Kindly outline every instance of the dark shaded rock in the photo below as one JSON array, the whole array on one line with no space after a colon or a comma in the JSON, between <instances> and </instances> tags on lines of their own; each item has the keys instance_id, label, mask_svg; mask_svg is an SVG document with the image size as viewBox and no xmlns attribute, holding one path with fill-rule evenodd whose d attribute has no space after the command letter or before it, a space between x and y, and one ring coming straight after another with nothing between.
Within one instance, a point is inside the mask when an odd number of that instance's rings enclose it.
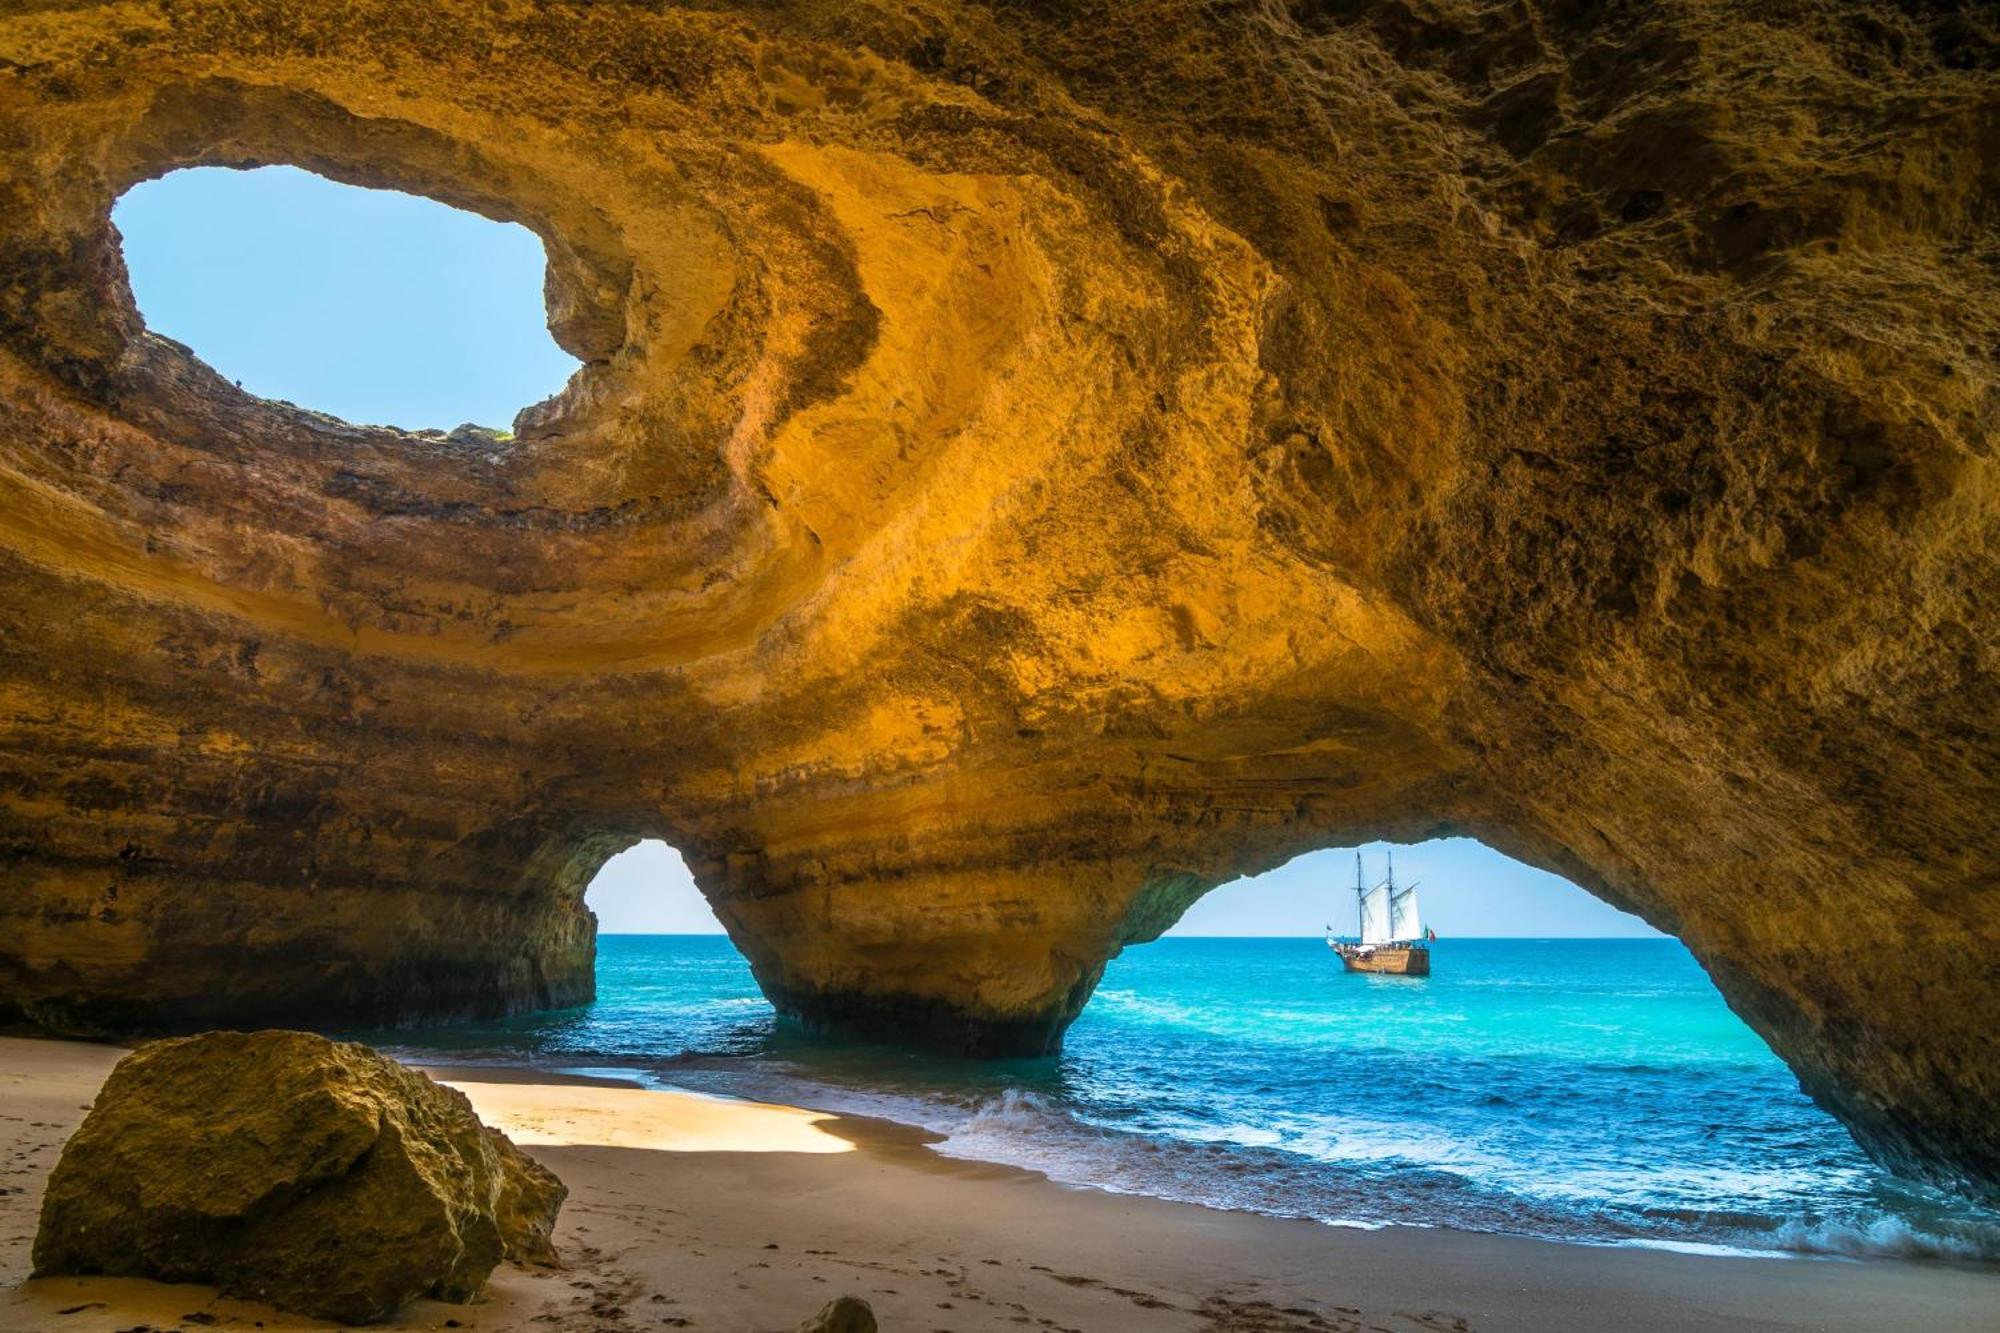
<instances>
[{"instance_id":1,"label":"dark shaded rock","mask_svg":"<svg viewBox=\"0 0 2000 1333\"><path fill-rule=\"evenodd\" d=\"M555 1176L478 1119L465 1096L364 1047L298 1032L212 1033L146 1045L119 1062L51 1175L34 1247L35 1274L110 1275L204 1283L310 1315L358 1324L384 1319L418 1296L470 1300L501 1258L552 1263L550 1232L567 1190Z\"/></svg>"},{"instance_id":2,"label":"dark shaded rock","mask_svg":"<svg viewBox=\"0 0 2000 1333\"><path fill-rule=\"evenodd\" d=\"M877 1323L871 1307L865 1300L851 1295L843 1295L828 1303L817 1313L799 1326L798 1333L876 1333Z\"/></svg>"}]
</instances>

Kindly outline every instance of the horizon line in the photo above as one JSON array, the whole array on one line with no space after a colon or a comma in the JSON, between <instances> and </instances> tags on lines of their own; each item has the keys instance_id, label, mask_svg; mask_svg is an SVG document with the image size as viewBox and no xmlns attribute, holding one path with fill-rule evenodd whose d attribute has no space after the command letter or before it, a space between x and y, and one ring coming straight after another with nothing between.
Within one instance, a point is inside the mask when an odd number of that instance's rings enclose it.
<instances>
[{"instance_id":1,"label":"horizon line","mask_svg":"<svg viewBox=\"0 0 2000 1333\"><path fill-rule=\"evenodd\" d=\"M1440 934L1437 939L1522 940L1637 941L1672 940L1679 943L1678 938L1660 931L1650 935L1544 935ZM1151 941L1125 946L1129 948L1140 948L1147 944L1177 939L1314 940L1324 938L1322 934L1270 935L1235 934L1163 935ZM726 931L659 931L599 930L598 937L685 938L729 938Z\"/></svg>"}]
</instances>

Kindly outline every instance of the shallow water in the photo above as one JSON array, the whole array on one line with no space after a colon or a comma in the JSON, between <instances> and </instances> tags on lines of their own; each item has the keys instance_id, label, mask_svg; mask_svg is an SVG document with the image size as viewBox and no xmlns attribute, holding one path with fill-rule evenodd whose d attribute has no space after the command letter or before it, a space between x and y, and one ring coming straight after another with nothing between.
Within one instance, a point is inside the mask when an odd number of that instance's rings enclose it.
<instances>
[{"instance_id":1,"label":"shallow water","mask_svg":"<svg viewBox=\"0 0 2000 1333\"><path fill-rule=\"evenodd\" d=\"M1689 953L1673 940L1439 940L1430 979L1349 976L1318 939L1171 939L1131 950L1114 962L1058 1057L980 1064L813 1037L776 1018L728 940L715 936L604 936L599 943L598 1002L575 1011L372 1038L419 1059L495 1060L628 1073L661 1083L883 1117L941 1132L943 1153L1034 1168L1064 1182L1349 1225L1426 1224L1593 1242L2000 1261L2000 1216L1884 1174L1800 1091L1788 1070L1726 1006Z\"/></svg>"}]
</instances>

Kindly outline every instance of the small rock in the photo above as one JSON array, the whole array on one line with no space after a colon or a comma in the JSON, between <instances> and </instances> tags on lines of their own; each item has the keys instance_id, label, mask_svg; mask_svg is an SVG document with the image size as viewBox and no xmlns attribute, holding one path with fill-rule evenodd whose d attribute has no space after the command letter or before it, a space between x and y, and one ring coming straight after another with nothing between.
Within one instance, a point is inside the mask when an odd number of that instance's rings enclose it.
<instances>
[{"instance_id":1,"label":"small rock","mask_svg":"<svg viewBox=\"0 0 2000 1333\"><path fill-rule=\"evenodd\" d=\"M488 448L497 448L505 444L510 437L502 431L468 422L456 427L444 436L447 442L463 446L476 446Z\"/></svg>"},{"instance_id":2,"label":"small rock","mask_svg":"<svg viewBox=\"0 0 2000 1333\"><path fill-rule=\"evenodd\" d=\"M861 1298L845 1294L828 1303L815 1315L800 1325L796 1333L876 1333L877 1323L870 1304Z\"/></svg>"}]
</instances>

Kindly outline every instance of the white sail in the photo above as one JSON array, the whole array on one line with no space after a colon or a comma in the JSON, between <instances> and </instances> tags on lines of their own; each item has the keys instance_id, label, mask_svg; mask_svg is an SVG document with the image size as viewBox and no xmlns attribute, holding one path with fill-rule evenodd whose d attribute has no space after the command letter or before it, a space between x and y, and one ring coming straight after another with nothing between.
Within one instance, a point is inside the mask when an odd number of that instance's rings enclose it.
<instances>
[{"instance_id":1,"label":"white sail","mask_svg":"<svg viewBox=\"0 0 2000 1333\"><path fill-rule=\"evenodd\" d=\"M1389 938L1396 940L1411 941L1423 938L1423 928L1420 917L1416 885L1412 884L1406 889L1396 891L1391 897L1388 922Z\"/></svg>"},{"instance_id":2,"label":"white sail","mask_svg":"<svg viewBox=\"0 0 2000 1333\"><path fill-rule=\"evenodd\" d=\"M1376 885L1361 897L1361 942L1365 944L1383 944L1394 938L1390 928L1390 895L1386 885Z\"/></svg>"}]
</instances>

